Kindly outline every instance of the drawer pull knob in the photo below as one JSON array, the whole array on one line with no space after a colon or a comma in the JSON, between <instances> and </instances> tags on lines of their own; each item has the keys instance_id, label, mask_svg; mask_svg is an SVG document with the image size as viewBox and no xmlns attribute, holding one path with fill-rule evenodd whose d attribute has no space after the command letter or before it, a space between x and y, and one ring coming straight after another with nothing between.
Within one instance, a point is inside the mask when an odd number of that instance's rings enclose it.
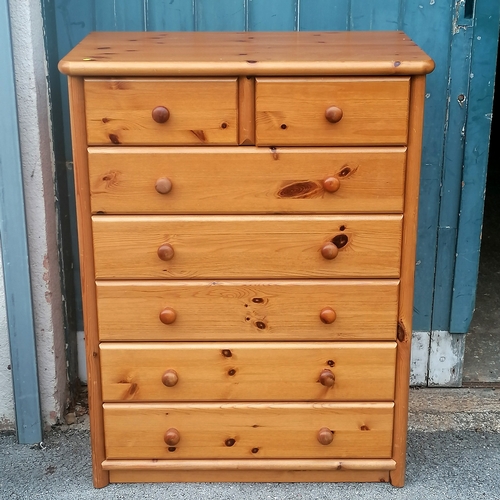
<instances>
[{"instance_id":1,"label":"drawer pull knob","mask_svg":"<svg viewBox=\"0 0 500 500\"><path fill-rule=\"evenodd\" d=\"M332 123L336 123L340 121L341 120L343 116L343 112L341 108L334 106L330 106L332 107L327 108L325 112L325 116L328 122Z\"/></svg>"},{"instance_id":2,"label":"drawer pull knob","mask_svg":"<svg viewBox=\"0 0 500 500\"><path fill-rule=\"evenodd\" d=\"M334 244L330 242L328 242L322 247L321 252L322 256L326 259L328 260L332 260L336 258L338 254L338 247Z\"/></svg>"},{"instance_id":3,"label":"drawer pull knob","mask_svg":"<svg viewBox=\"0 0 500 500\"><path fill-rule=\"evenodd\" d=\"M336 312L330 307L326 307L322 309L320 313L320 317L321 321L325 324L332 324L336 319Z\"/></svg>"},{"instance_id":4,"label":"drawer pull knob","mask_svg":"<svg viewBox=\"0 0 500 500\"><path fill-rule=\"evenodd\" d=\"M323 369L321 373L319 379L319 381L323 386L328 387L332 387L335 383L335 375L328 369Z\"/></svg>"},{"instance_id":5,"label":"drawer pull knob","mask_svg":"<svg viewBox=\"0 0 500 500\"><path fill-rule=\"evenodd\" d=\"M324 190L330 193L333 193L337 191L340 187L340 182L338 178L333 176L326 178L323 182L323 186Z\"/></svg>"},{"instance_id":6,"label":"drawer pull knob","mask_svg":"<svg viewBox=\"0 0 500 500\"><path fill-rule=\"evenodd\" d=\"M158 106L153 109L152 113L152 117L155 122L159 123L163 123L167 122L170 116L170 112L169 111L166 107L162 106Z\"/></svg>"},{"instance_id":7,"label":"drawer pull knob","mask_svg":"<svg viewBox=\"0 0 500 500\"><path fill-rule=\"evenodd\" d=\"M167 325L174 323L176 319L176 312L173 308L168 307L164 309L160 313L159 317L161 322Z\"/></svg>"},{"instance_id":8,"label":"drawer pull knob","mask_svg":"<svg viewBox=\"0 0 500 500\"><path fill-rule=\"evenodd\" d=\"M176 371L172 369L169 369L163 374L162 379L162 383L167 387L172 387L176 385L178 381L178 375Z\"/></svg>"},{"instance_id":9,"label":"drawer pull knob","mask_svg":"<svg viewBox=\"0 0 500 500\"><path fill-rule=\"evenodd\" d=\"M328 428L326 427L322 427L318 432L317 438L320 444L324 445L328 445L332 443L333 439L333 434L335 433Z\"/></svg>"},{"instance_id":10,"label":"drawer pull knob","mask_svg":"<svg viewBox=\"0 0 500 500\"><path fill-rule=\"evenodd\" d=\"M155 187L156 191L160 194L167 194L171 191L172 187L172 183L170 179L165 177L163 178L159 178L156 182Z\"/></svg>"},{"instance_id":11,"label":"drawer pull knob","mask_svg":"<svg viewBox=\"0 0 500 500\"><path fill-rule=\"evenodd\" d=\"M164 439L165 443L169 446L175 446L179 443L180 439L180 435L178 430L174 428L170 428L165 432Z\"/></svg>"},{"instance_id":12,"label":"drawer pull knob","mask_svg":"<svg viewBox=\"0 0 500 500\"><path fill-rule=\"evenodd\" d=\"M158 249L157 253L159 258L164 261L168 261L172 259L174 255L174 251L173 247L169 244L162 244Z\"/></svg>"}]
</instances>

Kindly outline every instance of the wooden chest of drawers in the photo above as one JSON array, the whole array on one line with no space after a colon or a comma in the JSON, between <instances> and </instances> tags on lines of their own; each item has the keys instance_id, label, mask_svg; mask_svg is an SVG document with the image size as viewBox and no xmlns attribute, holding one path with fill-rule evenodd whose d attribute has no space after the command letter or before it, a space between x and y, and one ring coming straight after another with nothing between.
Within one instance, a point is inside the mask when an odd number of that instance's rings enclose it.
<instances>
[{"instance_id":1,"label":"wooden chest of drawers","mask_svg":"<svg viewBox=\"0 0 500 500\"><path fill-rule=\"evenodd\" d=\"M425 77L434 63L401 32L347 33L93 33L59 63L69 80L91 413L94 485L127 481L389 481L400 487L404 481L409 366L417 210Z\"/></svg>"}]
</instances>

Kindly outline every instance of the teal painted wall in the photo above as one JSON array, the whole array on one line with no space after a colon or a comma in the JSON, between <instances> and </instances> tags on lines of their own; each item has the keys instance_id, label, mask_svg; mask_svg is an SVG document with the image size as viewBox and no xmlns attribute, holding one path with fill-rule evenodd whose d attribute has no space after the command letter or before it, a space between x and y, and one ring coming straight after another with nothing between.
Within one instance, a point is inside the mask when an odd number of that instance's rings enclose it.
<instances>
[{"instance_id":1,"label":"teal painted wall","mask_svg":"<svg viewBox=\"0 0 500 500\"><path fill-rule=\"evenodd\" d=\"M49 55L49 67L52 79L58 79L53 88L54 119L61 160L70 160L69 124L66 79L57 74L54 64L88 33L94 30L249 30L261 31L276 30L403 30L435 60L437 69L428 77L426 101L416 275L416 289L414 311L414 330L427 331L431 330L439 222L445 141L445 132L461 134L460 124L447 123L452 38L458 27L452 24L460 0L427 0L423 3L412 0L286 0L82 0L43 0L46 11L47 36L50 47L58 46Z\"/></svg>"}]
</instances>

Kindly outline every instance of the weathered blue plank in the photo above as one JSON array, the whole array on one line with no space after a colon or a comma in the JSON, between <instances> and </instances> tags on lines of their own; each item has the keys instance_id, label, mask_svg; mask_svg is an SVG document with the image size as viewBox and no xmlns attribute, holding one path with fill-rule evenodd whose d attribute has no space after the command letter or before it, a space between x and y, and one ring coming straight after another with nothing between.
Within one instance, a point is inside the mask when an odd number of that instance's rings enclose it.
<instances>
[{"instance_id":1,"label":"weathered blue plank","mask_svg":"<svg viewBox=\"0 0 500 500\"><path fill-rule=\"evenodd\" d=\"M381 3L380 0L351 0L351 9L349 23L349 29L354 30L397 30L400 17L400 0L385 0Z\"/></svg>"},{"instance_id":2,"label":"weathered blue plank","mask_svg":"<svg viewBox=\"0 0 500 500\"><path fill-rule=\"evenodd\" d=\"M451 333L464 333L468 332L474 309L478 272L486 177L494 84L500 17L500 3L481 0L476 2L476 18L474 32L469 99L471 103L468 110L466 130L463 177L455 270L450 327Z\"/></svg>"},{"instance_id":3,"label":"weathered blue plank","mask_svg":"<svg viewBox=\"0 0 500 500\"><path fill-rule=\"evenodd\" d=\"M68 190L68 172L65 151L65 145L63 140L54 140L53 147L55 166L55 194L58 219L58 228L57 235L60 252L60 259L62 292L65 297L64 306L64 316L66 350L68 365L68 379L72 395L76 389L78 374L78 363L76 337L76 329L83 330L83 320L77 321L82 318L81 311L80 289L75 284L75 280L79 281L79 273L75 274L75 267L79 270L74 264L77 247L76 243L75 204L73 183ZM53 138L62 138L66 135L63 126L63 110L60 98L61 93L60 74L57 68L59 57L56 37L50 35L57 32L56 11L56 3L52 0L45 0L41 2L44 27L44 37L46 52L48 73L51 84L49 87L50 117L52 125Z\"/></svg>"},{"instance_id":4,"label":"weathered blue plank","mask_svg":"<svg viewBox=\"0 0 500 500\"><path fill-rule=\"evenodd\" d=\"M212 0L196 0L195 5L195 19L197 31L244 31L246 23L246 0L219 0L215 2Z\"/></svg>"},{"instance_id":5,"label":"weathered blue plank","mask_svg":"<svg viewBox=\"0 0 500 500\"><path fill-rule=\"evenodd\" d=\"M57 41L59 50L55 61L53 54L48 54L49 77L51 83L49 87L55 142L54 152L56 157L56 189L59 194L67 193L67 201L62 195L59 199L62 246L64 258L68 259L67 252L71 253L70 268L73 274L74 291L68 290L65 295L69 305L73 298L75 303L67 306L68 310L74 308L76 326L77 330L83 330L82 299L81 301L79 262L76 221L73 171L71 167L72 155L69 116L69 101L66 75L62 75L57 69L57 62L90 32L96 29L94 2L82 2L78 0L55 0L55 18ZM58 145L64 139L64 156L59 154ZM46 37L48 41L51 37L50 26L46 26ZM57 112L60 105L62 115ZM70 278L68 274L67 278L69 287ZM60 89L60 98L56 94ZM45 0L46 4L53 0ZM62 132L58 133L61 128Z\"/></svg>"},{"instance_id":6,"label":"weathered blue plank","mask_svg":"<svg viewBox=\"0 0 500 500\"><path fill-rule=\"evenodd\" d=\"M194 0L147 0L147 30L156 31L193 31L195 26L194 17Z\"/></svg>"},{"instance_id":7,"label":"weathered blue plank","mask_svg":"<svg viewBox=\"0 0 500 500\"><path fill-rule=\"evenodd\" d=\"M350 9L350 0L300 0L298 7L299 30L304 31L343 31L349 29Z\"/></svg>"},{"instance_id":8,"label":"weathered blue plank","mask_svg":"<svg viewBox=\"0 0 500 500\"><path fill-rule=\"evenodd\" d=\"M297 8L298 0L249 0L248 5L248 29L251 31L293 31L297 29Z\"/></svg>"},{"instance_id":9,"label":"weathered blue plank","mask_svg":"<svg viewBox=\"0 0 500 500\"><path fill-rule=\"evenodd\" d=\"M55 57L59 60L66 54L90 32L95 29L94 20L94 7L93 2L82 2L79 0L55 0L55 20L58 52ZM61 94L60 104L62 108L62 114L64 137L65 156L70 161L72 157L69 117L69 103L67 87L67 77L58 72L59 83ZM57 90L51 85L49 91ZM46 31L48 38L51 35ZM59 142L62 138L63 137L59 137Z\"/></svg>"},{"instance_id":10,"label":"weathered blue plank","mask_svg":"<svg viewBox=\"0 0 500 500\"><path fill-rule=\"evenodd\" d=\"M413 328L418 331L431 331L436 255L438 218L440 202L440 186L443 158L444 137L446 121L448 77L452 12L452 2L420 2L404 1L400 19L400 27L435 60L436 66L434 72L427 76L427 87L424 127L419 213Z\"/></svg>"},{"instance_id":11,"label":"weathered blue plank","mask_svg":"<svg viewBox=\"0 0 500 500\"><path fill-rule=\"evenodd\" d=\"M13 61L8 1L0 0L0 71L2 76L0 80L0 156L0 243L3 262L5 293L15 407L17 435L20 443L36 443L42 441L41 409L38 382L36 349L28 255L27 237L24 204L21 157L20 150Z\"/></svg>"},{"instance_id":12,"label":"weathered blue plank","mask_svg":"<svg viewBox=\"0 0 500 500\"><path fill-rule=\"evenodd\" d=\"M144 0L95 0L94 6L95 12L95 22L96 30L109 31L141 31L145 30L145 5Z\"/></svg>"},{"instance_id":13,"label":"weathered blue plank","mask_svg":"<svg viewBox=\"0 0 500 500\"><path fill-rule=\"evenodd\" d=\"M464 19L464 13L463 4L458 4L453 14L453 27L451 39L451 51L449 77L448 121L445 139L444 161L441 185L441 202L439 216L437 253L434 300L432 323L432 330L449 331L453 284L455 265L456 242L461 191L464 140L463 131L467 114L469 83L470 60L472 45L473 30L470 26L470 19Z\"/></svg>"}]
</instances>

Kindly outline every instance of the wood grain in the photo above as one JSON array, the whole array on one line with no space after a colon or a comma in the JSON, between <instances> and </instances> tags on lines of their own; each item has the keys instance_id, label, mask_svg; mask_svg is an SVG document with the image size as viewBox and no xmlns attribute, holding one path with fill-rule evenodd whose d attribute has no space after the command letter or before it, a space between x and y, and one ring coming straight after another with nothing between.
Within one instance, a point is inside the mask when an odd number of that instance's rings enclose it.
<instances>
[{"instance_id":1,"label":"wood grain","mask_svg":"<svg viewBox=\"0 0 500 500\"><path fill-rule=\"evenodd\" d=\"M392 445L393 403L224 403L130 404L104 403L107 459L204 459L317 458L390 458ZM181 438L175 451L169 451L163 440L163 433L170 427L178 428ZM317 432L322 427L328 427L335 431L333 443L327 447L317 441Z\"/></svg>"},{"instance_id":2,"label":"wood grain","mask_svg":"<svg viewBox=\"0 0 500 500\"><path fill-rule=\"evenodd\" d=\"M346 459L342 460L322 459L302 459L298 460L290 459L262 459L256 460L243 459L230 461L224 460L105 460L102 467L106 470L121 470L125 469L146 470L207 470L261 470L283 470L306 471L312 470L317 471L349 471L360 470L371 471L394 470L395 462L390 459Z\"/></svg>"},{"instance_id":3,"label":"wood grain","mask_svg":"<svg viewBox=\"0 0 500 500\"><path fill-rule=\"evenodd\" d=\"M80 265L80 270L86 350L86 365L88 377L88 393L91 436L93 480L95 488L102 488L110 482L108 472L103 470L101 464L105 457L104 448L104 431L103 424L99 348L94 270L92 232L90 214L90 194L86 148L85 109L83 82L81 78L70 77L68 82L70 101L71 131L72 135L73 157L75 168L75 186Z\"/></svg>"},{"instance_id":4,"label":"wood grain","mask_svg":"<svg viewBox=\"0 0 500 500\"><path fill-rule=\"evenodd\" d=\"M89 145L177 145L237 144L238 128L237 112L238 104L237 78L201 79L160 79L156 78L142 79L90 79L85 79L86 120ZM170 116L165 123L158 123L153 119L152 111L159 106L167 108Z\"/></svg>"},{"instance_id":5,"label":"wood grain","mask_svg":"<svg viewBox=\"0 0 500 500\"><path fill-rule=\"evenodd\" d=\"M89 161L92 209L94 213L124 214L253 213L319 213L402 212L406 157L406 148L223 148L216 147L182 148L96 148L89 148ZM169 194L160 194L155 190L156 180L167 177L173 184ZM340 182L340 188L331 194L324 189L323 183L329 176Z\"/></svg>"},{"instance_id":6,"label":"wood grain","mask_svg":"<svg viewBox=\"0 0 500 500\"><path fill-rule=\"evenodd\" d=\"M395 342L374 343L307 343L303 342L271 343L230 343L203 343L199 342L173 343L101 343L101 373L104 401L193 401L228 400L259 401L392 401L394 397L394 385L396 346ZM173 387L166 387L162 382L162 377L166 370L173 370L177 373L178 381ZM325 370L334 377L334 385L330 387L320 384L320 375Z\"/></svg>"},{"instance_id":7,"label":"wood grain","mask_svg":"<svg viewBox=\"0 0 500 500\"><path fill-rule=\"evenodd\" d=\"M239 139L238 143L241 145L255 145L255 79L251 77L240 76L238 79L238 111L239 133Z\"/></svg>"},{"instance_id":8,"label":"wood grain","mask_svg":"<svg viewBox=\"0 0 500 500\"><path fill-rule=\"evenodd\" d=\"M257 460L244 459L240 460L104 460L103 465L104 469L110 471L110 480L118 482L160 481L180 482L209 482L213 481L266 482L274 481L287 482L311 481L322 482L359 481L388 482L388 471L395 467L394 461L387 459L348 459L336 460L322 459L278 460L261 459Z\"/></svg>"},{"instance_id":9,"label":"wood grain","mask_svg":"<svg viewBox=\"0 0 500 500\"><path fill-rule=\"evenodd\" d=\"M261 341L284 340L395 340L397 328L399 282L395 280L353 280L231 281L220 282L191 280L187 281L97 281L97 302L100 340L133 340L181 341L190 340L252 340ZM336 320L331 324L324 324L320 319L320 311L326 307L330 307L336 312ZM166 307L176 311L176 320L167 326L160 321L159 315Z\"/></svg>"},{"instance_id":10,"label":"wood grain","mask_svg":"<svg viewBox=\"0 0 500 500\"><path fill-rule=\"evenodd\" d=\"M96 278L236 278L343 277L399 277L402 216L398 215L358 216L127 216L93 216L93 223ZM323 259L320 248L332 239L341 245L338 257L333 260ZM166 243L171 244L176 253L168 263L158 259L157 248Z\"/></svg>"},{"instance_id":11,"label":"wood grain","mask_svg":"<svg viewBox=\"0 0 500 500\"><path fill-rule=\"evenodd\" d=\"M390 75L403 75L429 73L434 67L433 61L404 33L395 31L345 32L268 32L256 34L251 32L171 32L167 33L121 32L101 32L93 32L60 61L59 68L63 73L77 75L134 76L163 76L248 75Z\"/></svg>"},{"instance_id":12,"label":"wood grain","mask_svg":"<svg viewBox=\"0 0 500 500\"><path fill-rule=\"evenodd\" d=\"M266 470L251 471L251 470L189 471L177 470L173 471L163 470L151 470L147 471L141 470L127 469L123 470L113 470L109 472L110 482L117 483L160 482L232 482L282 482L286 483L301 482L324 482L328 483L345 482L389 482L389 472L384 470L380 471L326 471Z\"/></svg>"},{"instance_id":13,"label":"wood grain","mask_svg":"<svg viewBox=\"0 0 500 500\"><path fill-rule=\"evenodd\" d=\"M408 126L409 77L386 78L265 78L257 77L256 82L256 144L260 146L271 146L300 145L304 146L400 145L406 145ZM344 114L338 123L330 123L325 116L325 111L333 106L340 108Z\"/></svg>"},{"instance_id":14,"label":"wood grain","mask_svg":"<svg viewBox=\"0 0 500 500\"><path fill-rule=\"evenodd\" d=\"M392 485L402 487L405 479L406 449L411 346L416 248L421 155L422 131L425 95L425 75L413 78L411 87L408 156L408 160L405 195L405 205L403 231L400 298L399 305L397 362L395 402L395 414L393 458L396 462L396 469L390 473Z\"/></svg>"}]
</instances>

